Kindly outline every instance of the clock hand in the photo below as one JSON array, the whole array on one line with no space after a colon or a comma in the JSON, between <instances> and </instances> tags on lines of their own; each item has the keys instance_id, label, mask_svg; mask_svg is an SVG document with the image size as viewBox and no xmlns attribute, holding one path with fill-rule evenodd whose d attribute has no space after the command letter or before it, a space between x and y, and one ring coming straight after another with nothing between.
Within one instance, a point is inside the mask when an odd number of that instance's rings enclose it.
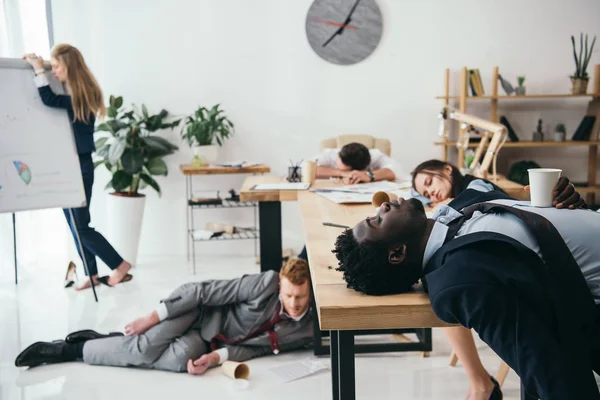
<instances>
[{"instance_id":1,"label":"clock hand","mask_svg":"<svg viewBox=\"0 0 600 400\"><path fill-rule=\"evenodd\" d=\"M349 24L351 20L351 17L354 12L355 11L358 4L361 0L356 0L353 6L345 20L343 24L322 46L322 47L326 47L333 39L335 36L343 34L344 26Z\"/></svg>"},{"instance_id":2,"label":"clock hand","mask_svg":"<svg viewBox=\"0 0 600 400\"><path fill-rule=\"evenodd\" d=\"M358 29L356 26L352 25L347 25L340 23L332 21L326 20L321 20L316 18L312 18L312 20L313 22L322 23L335 26L341 27L354 30Z\"/></svg>"}]
</instances>

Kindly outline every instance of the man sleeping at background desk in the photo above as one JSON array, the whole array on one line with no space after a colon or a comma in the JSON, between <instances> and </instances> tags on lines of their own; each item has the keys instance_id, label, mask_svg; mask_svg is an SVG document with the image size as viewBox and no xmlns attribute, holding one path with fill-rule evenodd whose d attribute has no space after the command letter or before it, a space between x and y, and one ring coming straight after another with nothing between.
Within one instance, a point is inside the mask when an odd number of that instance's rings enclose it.
<instances>
[{"instance_id":1,"label":"man sleeping at background desk","mask_svg":"<svg viewBox=\"0 0 600 400\"><path fill-rule=\"evenodd\" d=\"M403 172L401 167L393 159L377 149L369 149L365 146L359 143L350 143L339 149L325 149L321 154L314 158L317 162L316 179L327 179L333 177L344 178L349 184L366 183L385 180L392 181L402 178Z\"/></svg>"}]
</instances>

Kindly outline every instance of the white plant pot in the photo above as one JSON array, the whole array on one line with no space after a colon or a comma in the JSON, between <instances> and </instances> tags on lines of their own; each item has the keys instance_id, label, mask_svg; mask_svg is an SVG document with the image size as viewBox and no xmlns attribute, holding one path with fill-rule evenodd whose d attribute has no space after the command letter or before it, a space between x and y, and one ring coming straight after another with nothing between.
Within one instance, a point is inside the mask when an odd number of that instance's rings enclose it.
<instances>
[{"instance_id":1,"label":"white plant pot","mask_svg":"<svg viewBox=\"0 0 600 400\"><path fill-rule=\"evenodd\" d=\"M124 260L135 266L137 262L137 258L142 225L143 216L145 205L145 196L135 197L130 197L118 195L111 193L108 197L107 205L108 217L108 229L107 233L108 239L111 244Z\"/></svg>"},{"instance_id":2,"label":"white plant pot","mask_svg":"<svg viewBox=\"0 0 600 400\"><path fill-rule=\"evenodd\" d=\"M208 145L204 146L194 146L193 149L194 156L199 158L203 166L204 165L208 165L213 164L216 162L218 155L218 150L219 150L217 145Z\"/></svg>"}]
</instances>

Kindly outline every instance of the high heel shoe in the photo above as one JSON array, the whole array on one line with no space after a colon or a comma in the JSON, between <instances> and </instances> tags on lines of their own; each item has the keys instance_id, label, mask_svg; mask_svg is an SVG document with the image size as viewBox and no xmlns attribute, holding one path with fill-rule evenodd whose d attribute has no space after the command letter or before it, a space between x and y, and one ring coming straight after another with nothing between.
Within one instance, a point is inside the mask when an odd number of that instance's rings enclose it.
<instances>
[{"instance_id":1,"label":"high heel shoe","mask_svg":"<svg viewBox=\"0 0 600 400\"><path fill-rule=\"evenodd\" d=\"M503 398L503 394L500 388L500 385L494 377L490 376L491 379L494 385L494 388L489 398L491 400L502 400Z\"/></svg>"},{"instance_id":2,"label":"high heel shoe","mask_svg":"<svg viewBox=\"0 0 600 400\"><path fill-rule=\"evenodd\" d=\"M76 279L77 281L76 265L71 261L69 263L65 277L65 281L64 286L66 288L72 287L75 282Z\"/></svg>"}]
</instances>

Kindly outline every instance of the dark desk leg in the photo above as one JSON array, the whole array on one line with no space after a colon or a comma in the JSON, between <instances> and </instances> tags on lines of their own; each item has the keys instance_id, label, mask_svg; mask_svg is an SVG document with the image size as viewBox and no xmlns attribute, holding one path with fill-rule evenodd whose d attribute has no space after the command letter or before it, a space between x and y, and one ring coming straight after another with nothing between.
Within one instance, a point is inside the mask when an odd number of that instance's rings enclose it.
<instances>
[{"instance_id":1,"label":"dark desk leg","mask_svg":"<svg viewBox=\"0 0 600 400\"><path fill-rule=\"evenodd\" d=\"M282 262L282 238L281 215L281 202L259 202L259 219L260 241L260 251L261 273L269 270L280 271Z\"/></svg>"},{"instance_id":2,"label":"dark desk leg","mask_svg":"<svg viewBox=\"0 0 600 400\"><path fill-rule=\"evenodd\" d=\"M330 331L330 346L331 362L331 366L332 388L333 400L340 400L339 383L339 377L338 366L339 362L338 347L338 331Z\"/></svg>"},{"instance_id":3,"label":"dark desk leg","mask_svg":"<svg viewBox=\"0 0 600 400\"><path fill-rule=\"evenodd\" d=\"M14 259L15 279L15 284L18 284L18 274L17 267L18 263L17 254L17 247L16 226L16 218L15 213L12 213L13 231L13 241Z\"/></svg>"},{"instance_id":4,"label":"dark desk leg","mask_svg":"<svg viewBox=\"0 0 600 400\"><path fill-rule=\"evenodd\" d=\"M528 394L527 393L522 383L521 384L521 400L538 400L537 396L532 396Z\"/></svg>"},{"instance_id":5,"label":"dark desk leg","mask_svg":"<svg viewBox=\"0 0 600 400\"><path fill-rule=\"evenodd\" d=\"M339 400L355 400L355 364L354 341L354 333L351 331L337 331L338 339L338 363L339 385Z\"/></svg>"}]
</instances>

